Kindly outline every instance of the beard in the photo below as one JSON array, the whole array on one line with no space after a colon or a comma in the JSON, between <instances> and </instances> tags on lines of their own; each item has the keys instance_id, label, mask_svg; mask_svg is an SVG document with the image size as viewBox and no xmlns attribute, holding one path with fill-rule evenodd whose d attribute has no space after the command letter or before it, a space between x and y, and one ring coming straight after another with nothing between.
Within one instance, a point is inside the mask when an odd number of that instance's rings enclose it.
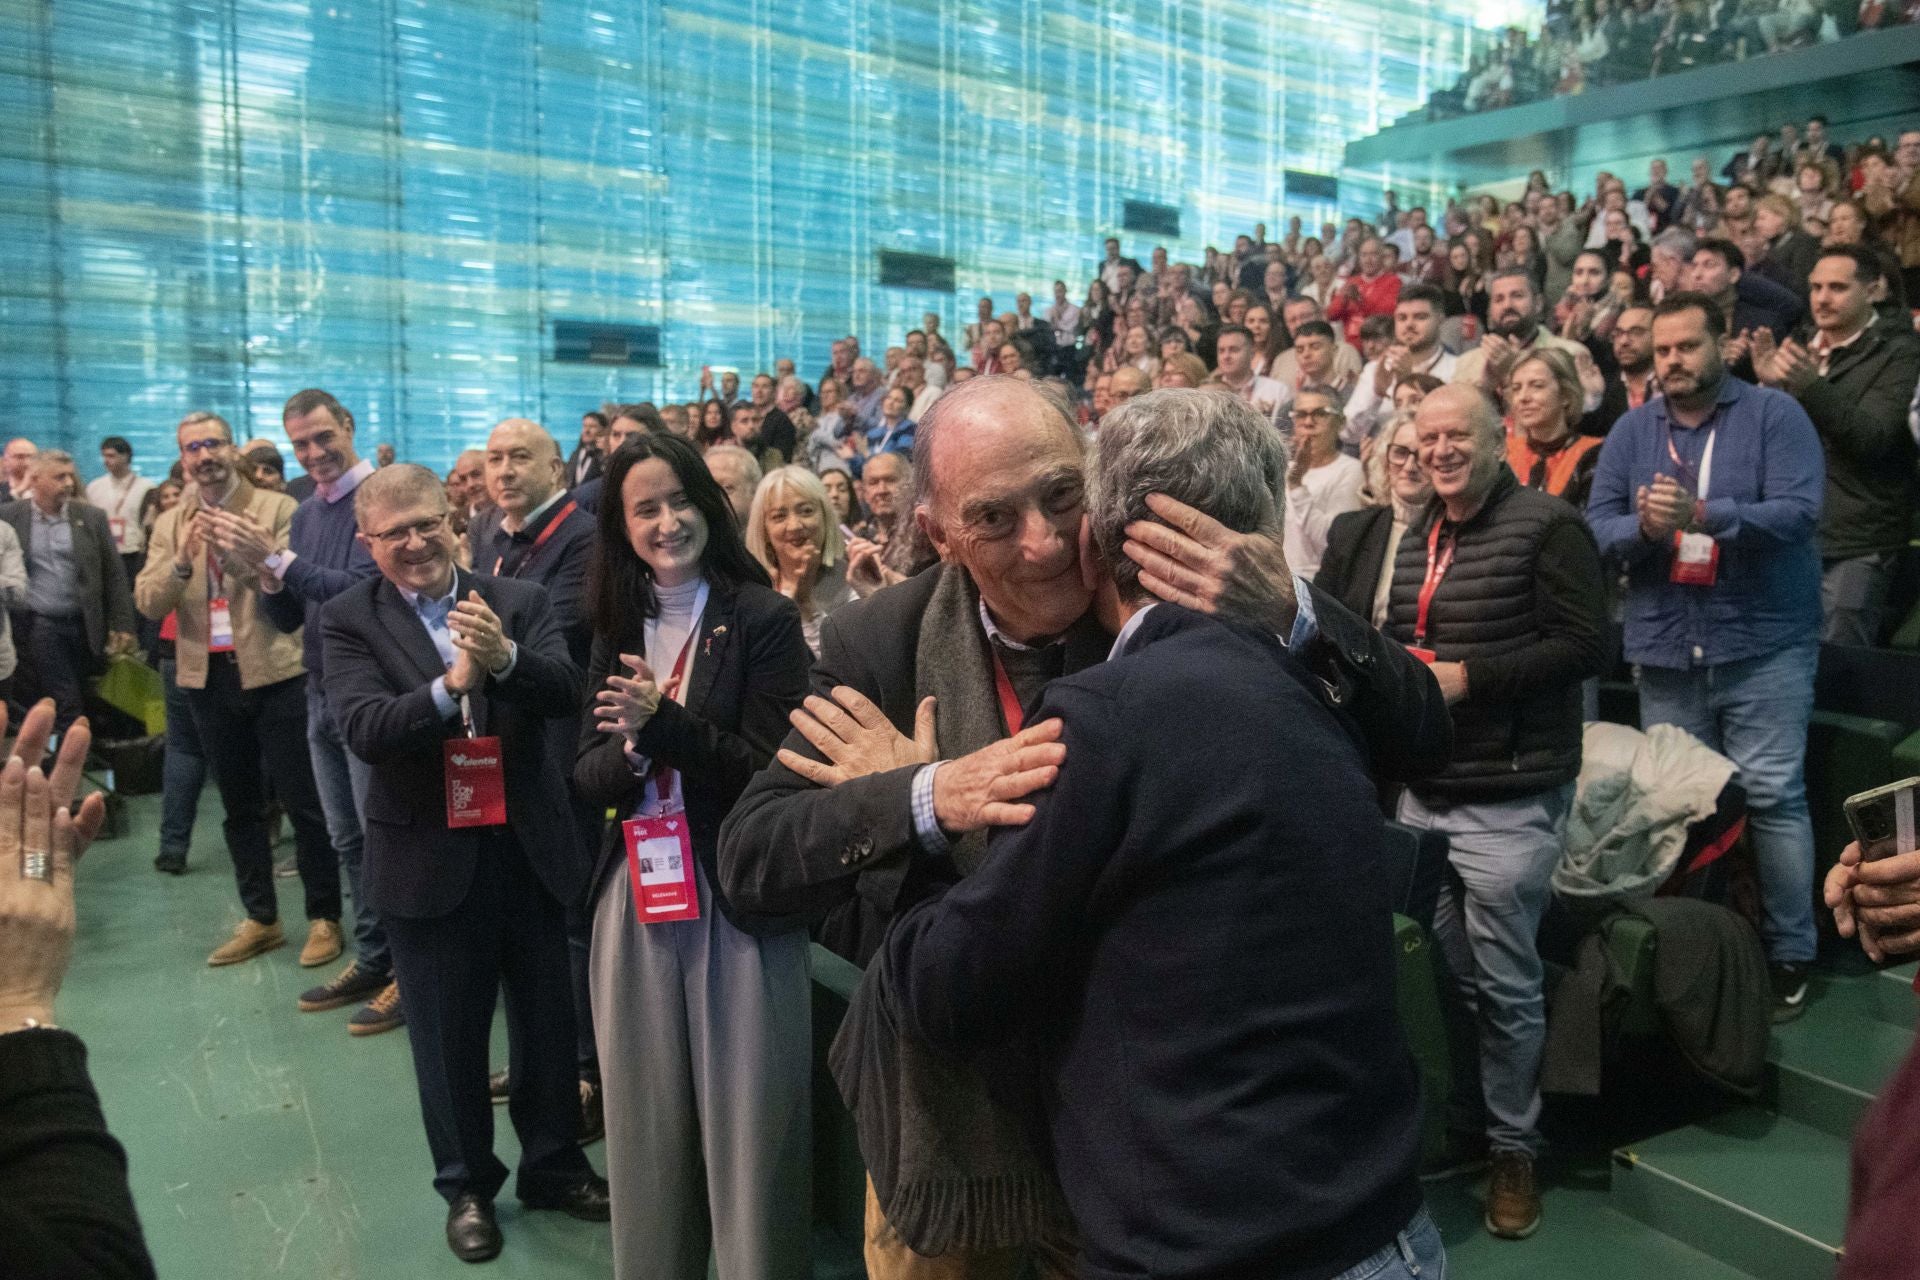
<instances>
[{"instance_id":1,"label":"beard","mask_svg":"<svg viewBox=\"0 0 1920 1280\"><path fill-rule=\"evenodd\" d=\"M1523 343L1531 340L1539 326L1539 318L1533 315L1524 315L1515 318L1490 321L1488 327L1489 332L1505 337L1517 338Z\"/></svg>"}]
</instances>

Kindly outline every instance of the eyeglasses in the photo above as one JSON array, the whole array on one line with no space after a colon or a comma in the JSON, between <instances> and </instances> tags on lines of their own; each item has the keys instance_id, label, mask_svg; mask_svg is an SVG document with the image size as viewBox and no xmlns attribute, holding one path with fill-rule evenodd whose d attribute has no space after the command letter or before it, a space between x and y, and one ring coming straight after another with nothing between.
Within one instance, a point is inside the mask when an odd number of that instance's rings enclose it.
<instances>
[{"instance_id":1,"label":"eyeglasses","mask_svg":"<svg viewBox=\"0 0 1920 1280\"><path fill-rule=\"evenodd\" d=\"M206 453L210 453L228 446L230 441L219 438L208 438L183 442L180 446L183 454L190 456Z\"/></svg>"},{"instance_id":2,"label":"eyeglasses","mask_svg":"<svg viewBox=\"0 0 1920 1280\"><path fill-rule=\"evenodd\" d=\"M368 534L369 538L385 546L398 548L409 544L416 535L423 541L431 541L445 527L448 517L443 513L427 519Z\"/></svg>"},{"instance_id":3,"label":"eyeglasses","mask_svg":"<svg viewBox=\"0 0 1920 1280\"><path fill-rule=\"evenodd\" d=\"M1397 445L1388 445L1385 456L1390 469L1398 469L1404 467L1409 463L1417 460L1417 453L1414 449Z\"/></svg>"},{"instance_id":4,"label":"eyeglasses","mask_svg":"<svg viewBox=\"0 0 1920 1280\"><path fill-rule=\"evenodd\" d=\"M1310 425L1316 422L1329 420L1337 416L1336 411L1328 407L1322 407L1308 410L1294 410L1289 415L1292 422L1297 425Z\"/></svg>"}]
</instances>

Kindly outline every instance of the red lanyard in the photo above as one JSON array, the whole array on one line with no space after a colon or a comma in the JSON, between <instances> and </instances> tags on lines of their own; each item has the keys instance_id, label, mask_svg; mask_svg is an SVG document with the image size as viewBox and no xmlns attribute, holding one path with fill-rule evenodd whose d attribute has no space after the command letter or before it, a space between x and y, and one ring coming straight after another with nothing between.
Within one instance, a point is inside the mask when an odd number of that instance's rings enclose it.
<instances>
[{"instance_id":1,"label":"red lanyard","mask_svg":"<svg viewBox=\"0 0 1920 1280\"><path fill-rule=\"evenodd\" d=\"M1444 521L1436 521L1429 534L1426 576L1419 594L1414 642L1415 646L1425 647L1428 628L1428 617L1434 595L1453 563L1457 546L1457 534L1447 537L1444 552L1439 548Z\"/></svg>"},{"instance_id":2,"label":"red lanyard","mask_svg":"<svg viewBox=\"0 0 1920 1280\"><path fill-rule=\"evenodd\" d=\"M577 502L569 500L549 522L535 539L525 558L519 563L513 576L517 577L525 571L557 529L577 509ZM499 576L504 565L505 558L504 554L496 558L494 574Z\"/></svg>"},{"instance_id":3,"label":"red lanyard","mask_svg":"<svg viewBox=\"0 0 1920 1280\"><path fill-rule=\"evenodd\" d=\"M1024 726L1023 709L997 651L993 651L989 641L994 670L996 693L1010 734L1018 734Z\"/></svg>"},{"instance_id":4,"label":"red lanyard","mask_svg":"<svg viewBox=\"0 0 1920 1280\"><path fill-rule=\"evenodd\" d=\"M688 661L701 620L697 617L675 662L667 682L662 688L662 696L685 703L679 696ZM661 810L665 812L669 804L676 772L673 768L655 761L650 775L655 785L655 794Z\"/></svg>"}]
</instances>

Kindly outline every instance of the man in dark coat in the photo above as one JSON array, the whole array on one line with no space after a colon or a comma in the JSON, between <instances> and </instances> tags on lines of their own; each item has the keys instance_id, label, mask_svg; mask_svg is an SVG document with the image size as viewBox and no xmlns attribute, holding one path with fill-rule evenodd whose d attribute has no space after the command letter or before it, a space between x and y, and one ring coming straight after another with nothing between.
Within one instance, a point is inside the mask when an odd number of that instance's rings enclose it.
<instances>
[{"instance_id":1,"label":"man in dark coat","mask_svg":"<svg viewBox=\"0 0 1920 1280\"><path fill-rule=\"evenodd\" d=\"M582 678L538 585L456 571L444 487L427 469L402 463L376 472L355 491L355 516L382 575L334 597L323 612L324 651L334 712L349 749L375 766L365 805L365 890L389 931L439 1191L449 1201L448 1246L466 1262L494 1257L502 1245L492 1203L508 1172L493 1153L487 1051L496 993L504 983L513 1074L510 1111L522 1148L516 1193L525 1205L605 1221L608 1191L581 1154L572 1001L552 998L568 981L564 910L584 892L586 861L570 826L552 820L568 806L564 756L556 756L546 722L580 704Z\"/></svg>"}]
</instances>

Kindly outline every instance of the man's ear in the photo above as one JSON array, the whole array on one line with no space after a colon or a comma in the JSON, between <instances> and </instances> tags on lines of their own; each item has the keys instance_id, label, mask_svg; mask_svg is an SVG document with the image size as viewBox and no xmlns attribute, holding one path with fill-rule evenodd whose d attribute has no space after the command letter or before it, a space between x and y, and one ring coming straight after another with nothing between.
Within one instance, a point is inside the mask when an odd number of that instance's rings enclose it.
<instances>
[{"instance_id":1,"label":"man's ear","mask_svg":"<svg viewBox=\"0 0 1920 1280\"><path fill-rule=\"evenodd\" d=\"M935 520L926 504L919 504L914 508L913 517L919 529L933 547L940 560L944 563L952 563L951 547L940 524Z\"/></svg>"}]
</instances>

